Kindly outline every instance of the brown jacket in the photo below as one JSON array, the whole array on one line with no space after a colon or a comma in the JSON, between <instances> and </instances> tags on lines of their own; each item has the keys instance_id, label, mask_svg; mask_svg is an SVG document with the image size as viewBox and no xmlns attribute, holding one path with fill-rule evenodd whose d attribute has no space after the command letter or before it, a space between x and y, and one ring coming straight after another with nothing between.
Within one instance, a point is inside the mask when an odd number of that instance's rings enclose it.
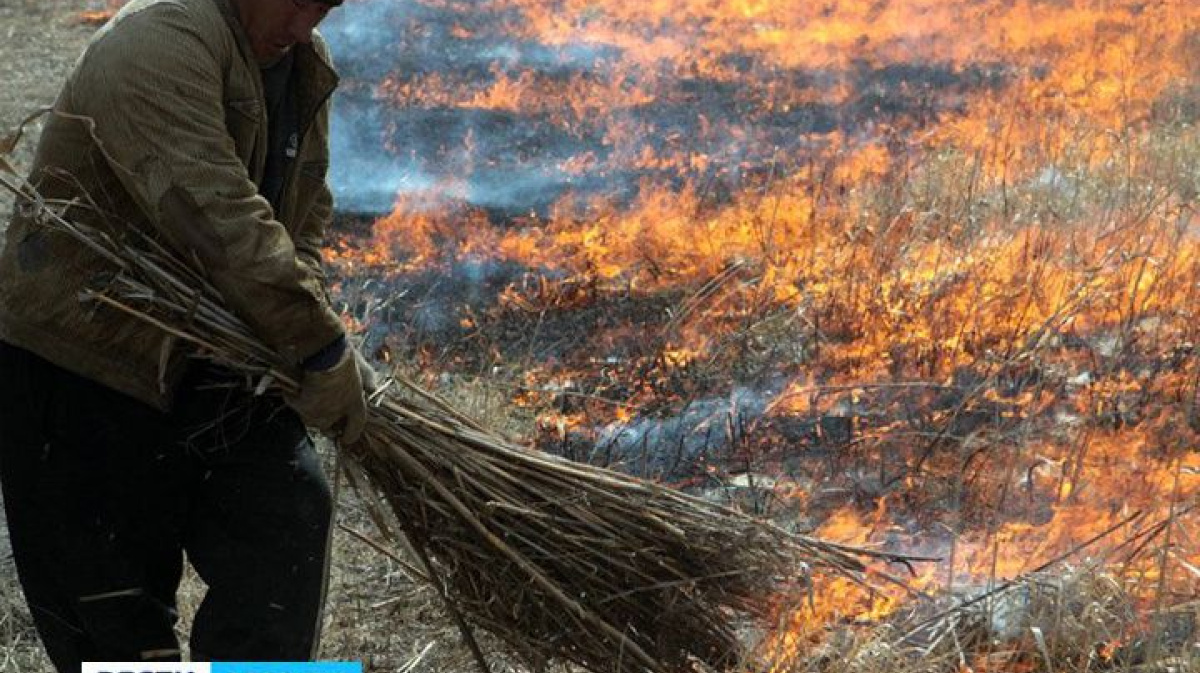
<instances>
[{"instance_id":1,"label":"brown jacket","mask_svg":"<svg viewBox=\"0 0 1200 673\"><path fill-rule=\"evenodd\" d=\"M267 343L296 363L337 339L344 329L326 298L319 254L333 202L325 180L328 163L328 99L338 82L322 40L296 47L297 103L301 129L299 151L286 178L277 214L256 189L263 176L267 143L266 106L259 68L229 0L135 0L94 36L66 82L40 139L31 179L46 198L91 200L91 204L68 207L67 217L103 226L119 236L134 226L199 262L231 308ZM184 366L181 349L161 332L113 310L79 302L80 291L103 285L115 270L67 237L38 228L27 207L18 204L0 263L0 338L36 353L59 365L165 410Z\"/></svg>"}]
</instances>

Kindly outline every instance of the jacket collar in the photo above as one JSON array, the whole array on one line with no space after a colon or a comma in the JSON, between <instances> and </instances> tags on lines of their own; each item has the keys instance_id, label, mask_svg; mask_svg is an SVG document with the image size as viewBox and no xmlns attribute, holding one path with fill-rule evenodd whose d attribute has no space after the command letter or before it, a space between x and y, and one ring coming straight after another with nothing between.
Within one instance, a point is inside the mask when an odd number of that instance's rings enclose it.
<instances>
[{"instance_id":1,"label":"jacket collar","mask_svg":"<svg viewBox=\"0 0 1200 673\"><path fill-rule=\"evenodd\" d=\"M323 102L328 99L338 85L339 79L332 65L317 44L323 46L323 40L318 33L314 35L312 44L298 44L294 46L298 77L297 100L297 108L301 124L306 128ZM235 38L242 58L251 69L259 69L251 48L249 39L241 23L232 0L210 0L216 4ZM259 98L264 97L260 82L259 89Z\"/></svg>"}]
</instances>

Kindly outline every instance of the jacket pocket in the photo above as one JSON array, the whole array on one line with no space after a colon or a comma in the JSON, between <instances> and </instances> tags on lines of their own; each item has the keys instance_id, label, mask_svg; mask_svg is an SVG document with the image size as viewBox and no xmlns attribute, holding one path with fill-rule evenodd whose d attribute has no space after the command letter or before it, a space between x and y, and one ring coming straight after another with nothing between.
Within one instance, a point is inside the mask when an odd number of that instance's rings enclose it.
<instances>
[{"instance_id":1,"label":"jacket pocket","mask_svg":"<svg viewBox=\"0 0 1200 673\"><path fill-rule=\"evenodd\" d=\"M292 206L289 230L294 231L304 223L306 219L312 215L312 211L319 198L324 192L328 162L305 162L299 166L296 175L293 196L294 202ZM326 212L323 217L330 215Z\"/></svg>"}]
</instances>

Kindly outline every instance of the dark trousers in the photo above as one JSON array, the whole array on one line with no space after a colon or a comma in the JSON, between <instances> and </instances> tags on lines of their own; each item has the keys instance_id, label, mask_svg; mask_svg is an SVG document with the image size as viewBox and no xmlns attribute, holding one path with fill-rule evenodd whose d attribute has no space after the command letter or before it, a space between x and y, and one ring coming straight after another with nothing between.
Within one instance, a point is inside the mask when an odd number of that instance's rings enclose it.
<instances>
[{"instance_id":1,"label":"dark trousers","mask_svg":"<svg viewBox=\"0 0 1200 673\"><path fill-rule=\"evenodd\" d=\"M26 351L0 342L0 479L18 574L37 629L59 673L77 673L82 661L178 660L175 600L185 554L208 587L189 636L193 660L304 661L314 656L326 576L331 497L313 446L299 418L276 397L251 397L211 371L189 377L172 412L166 414L55 366Z\"/></svg>"}]
</instances>

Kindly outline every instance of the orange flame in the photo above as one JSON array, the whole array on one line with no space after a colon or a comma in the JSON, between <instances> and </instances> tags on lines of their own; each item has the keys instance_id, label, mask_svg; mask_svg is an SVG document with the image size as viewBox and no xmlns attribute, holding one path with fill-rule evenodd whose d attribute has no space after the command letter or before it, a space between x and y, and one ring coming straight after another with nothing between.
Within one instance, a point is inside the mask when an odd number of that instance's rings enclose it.
<instances>
[{"instance_id":1,"label":"orange flame","mask_svg":"<svg viewBox=\"0 0 1200 673\"><path fill-rule=\"evenodd\" d=\"M588 149L556 161L567 177L623 172L646 176L632 198L566 195L545 215L494 223L485 212L444 196L405 195L364 241L346 239L329 252L338 272L396 277L483 256L530 271L499 294L493 320L516 314L559 315L628 300L668 306L642 323L597 329L579 337L579 355L529 369L532 390L566 377L623 390L617 405L548 409L553 394L521 395L520 402L543 409L540 430L561 440L607 422L629 420L634 401L669 406L689 376L777 385L754 432L785 427L760 447L739 435L739 457L766 455L805 474L800 522L833 539L935 553L945 558L910 581L919 591L981 586L1028 572L1135 514L1164 520L1197 495L1197 361L1200 249L1195 220L1200 6L1183 2L849 0L833 3L773 3L760 0L566 0L556 3L496 0L514 16L505 34L544 45L611 47L601 76L559 76L495 65L483 87L456 73L398 74L380 85L379 95L401 107L469 108L529 117L567 130L605 118L603 153ZM784 115L816 105L870 105L872 80L858 75L935 66L958 84L939 88L915 76L903 81L921 104L854 126L805 131L766 167L738 165L737 152L761 140L738 116ZM876 624L907 604L905 595L865 594L849 582L820 583L808 606L786 615L773 648L798 655L822 640L830 623ZM637 111L662 102L696 105L672 80L732 87L738 111L694 108L696 134L729 141L727 156L682 134L651 138ZM1125 567L1142 580L1191 591L1187 574L1140 560ZM1000 656L961 663L961 670L1023 670L1029 662ZM604 358L614 342L651 344L628 361ZM1178 558L1196 564L1189 522L1182 522ZM441 194L464 193L463 185L445 184Z\"/></svg>"}]
</instances>

